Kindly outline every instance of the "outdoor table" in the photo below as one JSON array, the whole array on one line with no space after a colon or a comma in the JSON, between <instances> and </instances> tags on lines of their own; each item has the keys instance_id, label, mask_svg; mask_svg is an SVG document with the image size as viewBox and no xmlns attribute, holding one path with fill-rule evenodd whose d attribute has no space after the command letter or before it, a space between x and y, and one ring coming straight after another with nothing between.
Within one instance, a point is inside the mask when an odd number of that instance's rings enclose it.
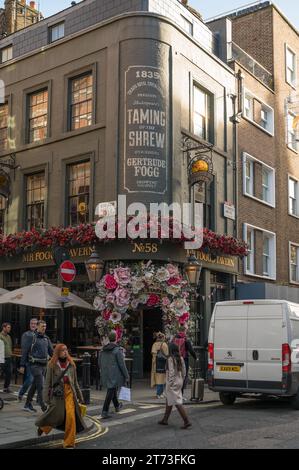
<instances>
[{"instance_id":1,"label":"outdoor table","mask_svg":"<svg viewBox=\"0 0 299 470\"><path fill-rule=\"evenodd\" d=\"M87 345L85 346L77 346L77 348L75 349L79 350L92 353L93 351L96 355L96 371L95 375L96 385L96 390L100 389L99 388L99 376L98 359L99 353L102 349L102 347L98 346Z\"/></svg>"}]
</instances>

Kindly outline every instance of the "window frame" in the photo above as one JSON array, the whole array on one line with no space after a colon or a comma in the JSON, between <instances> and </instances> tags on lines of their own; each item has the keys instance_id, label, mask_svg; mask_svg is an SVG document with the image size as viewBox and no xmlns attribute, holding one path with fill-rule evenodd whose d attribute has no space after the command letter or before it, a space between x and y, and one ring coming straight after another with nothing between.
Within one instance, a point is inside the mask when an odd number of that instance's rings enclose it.
<instances>
[{"instance_id":1,"label":"window frame","mask_svg":"<svg viewBox=\"0 0 299 470\"><path fill-rule=\"evenodd\" d=\"M295 51L286 43L285 44L285 81L294 89L296 89L297 85L297 56ZM288 53L291 53L294 58L294 72L293 70L294 77L293 81L289 81L288 76L288 70L290 70L288 66Z\"/></svg>"},{"instance_id":2,"label":"window frame","mask_svg":"<svg viewBox=\"0 0 299 470\"><path fill-rule=\"evenodd\" d=\"M0 103L0 107L3 106L7 106L7 126L5 127L0 127L0 131L6 129L7 138L6 139L6 146L3 148L2 149L0 144L0 153L5 152L8 150L9 150L10 130L9 122L10 112L10 104L9 99L6 99L6 97L4 103Z\"/></svg>"},{"instance_id":3,"label":"window frame","mask_svg":"<svg viewBox=\"0 0 299 470\"><path fill-rule=\"evenodd\" d=\"M41 83L27 89L23 90L23 118L26 126L22 126L22 142L30 148L36 146L43 145L51 136L51 114L52 92L52 80L51 80ZM29 136L29 108L28 104L29 96L39 92L46 89L48 90L48 103L47 126L47 136L44 140L35 142L30 142L28 138Z\"/></svg>"},{"instance_id":4,"label":"window frame","mask_svg":"<svg viewBox=\"0 0 299 470\"><path fill-rule=\"evenodd\" d=\"M289 215L298 219L299 219L299 180L292 176L293 175L288 174L288 215ZM296 210L296 214L293 214L290 210L290 197L291 199L290 192L290 180L294 181L296 183L295 192Z\"/></svg>"},{"instance_id":5,"label":"window frame","mask_svg":"<svg viewBox=\"0 0 299 470\"><path fill-rule=\"evenodd\" d=\"M67 226L75 226L82 223L89 223L91 219L91 215L92 199L91 195L92 191L92 178L93 164L91 158L87 157L80 160L71 161L66 163L65 174L65 178L66 200L66 222ZM70 201L74 198L78 198L80 194L70 195L70 168L85 163L89 163L89 172L90 170L89 179L88 205L88 215L85 222L78 222L74 225L72 225L70 219L71 215L70 206L71 208ZM85 196L88 193L84 193Z\"/></svg>"},{"instance_id":6,"label":"window frame","mask_svg":"<svg viewBox=\"0 0 299 470\"><path fill-rule=\"evenodd\" d=\"M253 93L248 89L244 87L243 96L243 106L242 115L244 119L245 119L269 135L273 137L275 134L275 113L273 108ZM254 99L260 103L262 110L266 111L268 115L269 129L265 128L260 124L254 120ZM246 101L248 95L250 97L251 105L251 109L250 116L246 116Z\"/></svg>"},{"instance_id":7,"label":"window frame","mask_svg":"<svg viewBox=\"0 0 299 470\"><path fill-rule=\"evenodd\" d=\"M192 36L193 36L194 32L194 26L193 22L188 19L183 15L181 13L182 24L182 28L184 31L186 33ZM185 26L186 24L186 27L188 23L188 30Z\"/></svg>"},{"instance_id":8,"label":"window frame","mask_svg":"<svg viewBox=\"0 0 299 470\"><path fill-rule=\"evenodd\" d=\"M192 133L199 139L209 143L215 144L215 128L214 124L215 120L215 112L214 105L215 101L214 94L208 89L203 86L195 79L193 79L192 82ZM205 120L205 136L203 137L195 132L195 114L202 115L195 112L195 88L199 89L208 99L206 99L205 106L206 113ZM207 103L209 99L209 104Z\"/></svg>"},{"instance_id":9,"label":"window frame","mask_svg":"<svg viewBox=\"0 0 299 470\"><path fill-rule=\"evenodd\" d=\"M45 141L49 136L49 100L50 96L49 95L49 91L47 87L45 87L28 94L27 97L27 113L26 111L27 119L27 134L26 139L28 144L39 144ZM34 117L30 117L30 111L31 105L31 101L32 97L40 94L46 92L47 92L47 109L45 114L42 114ZM45 127L41 126L42 127L36 127L32 128L34 133L34 130L39 129L39 128L46 129L46 135L43 139L37 140L31 140L31 129L30 122L36 119L45 116L46 116L47 120L47 123Z\"/></svg>"},{"instance_id":10,"label":"window frame","mask_svg":"<svg viewBox=\"0 0 299 470\"><path fill-rule=\"evenodd\" d=\"M289 241L289 280L290 284L292 284L299 285L299 244L294 242ZM293 280L292 276L292 272L291 253L291 248L294 247L295 247L297 252L296 267L297 275L298 280Z\"/></svg>"},{"instance_id":11,"label":"window frame","mask_svg":"<svg viewBox=\"0 0 299 470\"><path fill-rule=\"evenodd\" d=\"M243 237L245 242L247 243L247 236L248 230L252 230L254 234L254 244L255 242L255 231L259 231L263 233L263 237L266 235L269 239L269 249L270 255L269 253L270 265L270 276L264 275L260 275L250 271L247 268L247 261L245 256L244 265L244 275L263 279L276 280L277 278L277 264L276 241L276 233L253 225L248 223L243 223ZM255 245L253 251L255 254ZM263 252L264 250L264 244L263 246Z\"/></svg>"},{"instance_id":12,"label":"window frame","mask_svg":"<svg viewBox=\"0 0 299 470\"><path fill-rule=\"evenodd\" d=\"M47 195L47 172L45 168L39 168L34 171L29 172L24 174L24 193L25 191L24 204L25 208L24 213L24 222L25 230L28 231L34 228L28 226L28 208L42 203L39 203L29 204L27 199L28 193L28 179L34 176L44 174L44 198L42 204L43 204L43 221L41 227L33 227L39 229L45 229L46 227L47 211L46 213Z\"/></svg>"},{"instance_id":13,"label":"window frame","mask_svg":"<svg viewBox=\"0 0 299 470\"><path fill-rule=\"evenodd\" d=\"M96 120L95 112L96 110L96 77L95 72L93 67L90 67L86 70L81 72L81 73L69 75L67 79L67 98L68 96L67 103L67 132L79 132L84 130L89 129L95 124ZM91 124L87 126L81 127L77 129L72 129L72 84L74 80L82 78L89 75L93 76L92 77L92 97L91 101L92 105L91 118Z\"/></svg>"},{"instance_id":14,"label":"window frame","mask_svg":"<svg viewBox=\"0 0 299 470\"><path fill-rule=\"evenodd\" d=\"M275 168L274 168L269 165L246 152L243 152L243 195L251 198L255 200L272 208L276 208L276 172ZM255 179L254 170L254 166L252 166L252 174L253 172L252 180L250 184L252 189L252 194L247 192L247 188L246 184L247 180L247 168L246 164L247 160L251 161L252 163L256 162L262 165L262 171L266 169L270 177L269 186L270 196L270 202L260 198L254 195L254 185ZM263 181L262 183L262 189L263 187Z\"/></svg>"},{"instance_id":15,"label":"window frame","mask_svg":"<svg viewBox=\"0 0 299 470\"><path fill-rule=\"evenodd\" d=\"M13 45L11 44L6 46L5 46L0 50L1 54L1 64L3 64L9 62L11 60L13 60ZM11 57L10 57L5 60L3 60L3 55L4 51L6 51L9 50L11 51Z\"/></svg>"},{"instance_id":16,"label":"window frame","mask_svg":"<svg viewBox=\"0 0 299 470\"><path fill-rule=\"evenodd\" d=\"M289 110L288 110L287 114L287 118L286 128L287 126L286 133L286 143L288 148L294 152L298 154L299 152L299 143L296 139L296 130L293 129L292 124L290 130L290 120L295 118L296 116L296 114ZM293 146L293 135L295 139L295 147ZM291 141L289 141L289 135L291 135L292 137Z\"/></svg>"},{"instance_id":17,"label":"window frame","mask_svg":"<svg viewBox=\"0 0 299 470\"><path fill-rule=\"evenodd\" d=\"M65 20L61 21L60 21L51 25L49 25L49 44L52 44L64 38L65 38ZM53 32L55 28L60 28L58 27L63 26L63 36L59 36L57 39L53 39Z\"/></svg>"}]
</instances>

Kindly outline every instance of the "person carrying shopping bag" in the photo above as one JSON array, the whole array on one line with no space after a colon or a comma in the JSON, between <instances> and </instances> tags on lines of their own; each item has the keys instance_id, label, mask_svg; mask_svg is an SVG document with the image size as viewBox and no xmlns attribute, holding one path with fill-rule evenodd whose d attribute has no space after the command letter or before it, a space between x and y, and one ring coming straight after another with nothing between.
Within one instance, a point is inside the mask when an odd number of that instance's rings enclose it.
<instances>
[{"instance_id":1,"label":"person carrying shopping bag","mask_svg":"<svg viewBox=\"0 0 299 470\"><path fill-rule=\"evenodd\" d=\"M112 400L116 412L119 412L122 407L122 403L119 402L117 396L118 390L130 380L128 371L126 367L123 353L120 347L116 342L117 338L116 332L113 329L109 334L109 343L104 346L99 356L99 365L101 385L107 389L106 396L102 410L101 416L103 419L107 419L111 417L109 414L109 408Z\"/></svg>"},{"instance_id":2,"label":"person carrying shopping bag","mask_svg":"<svg viewBox=\"0 0 299 470\"><path fill-rule=\"evenodd\" d=\"M169 356L167 360L166 375L166 388L165 392L166 396L166 407L164 416L162 420L157 423L163 425L168 425L168 420L172 411L173 406L177 406L176 407L184 422L182 429L188 429L191 425L183 405L183 401L182 388L186 373L184 360L181 356L177 345L172 342L169 346Z\"/></svg>"},{"instance_id":3,"label":"person carrying shopping bag","mask_svg":"<svg viewBox=\"0 0 299 470\"><path fill-rule=\"evenodd\" d=\"M53 356L49 362L47 367L45 385L43 392L43 396L45 403L49 406L47 410L35 423L38 428L38 435L47 434L54 428L65 431L63 448L74 448L76 434L84 431L86 427L81 414L81 406L84 402L82 394L78 384L75 364L68 352L66 345L62 344L58 344L55 348Z\"/></svg>"},{"instance_id":4,"label":"person carrying shopping bag","mask_svg":"<svg viewBox=\"0 0 299 470\"><path fill-rule=\"evenodd\" d=\"M156 394L157 398L164 398L164 388L166 380L166 359L168 355L168 346L165 340L165 335L159 331L156 335L156 340L152 347L151 353L152 355L151 383L151 387L156 386Z\"/></svg>"}]
</instances>

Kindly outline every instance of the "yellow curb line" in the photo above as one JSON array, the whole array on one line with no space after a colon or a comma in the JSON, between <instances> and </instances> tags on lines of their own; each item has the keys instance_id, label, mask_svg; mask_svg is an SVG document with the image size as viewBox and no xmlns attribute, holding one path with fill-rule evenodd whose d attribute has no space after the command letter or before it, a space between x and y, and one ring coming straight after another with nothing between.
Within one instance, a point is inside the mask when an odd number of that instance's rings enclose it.
<instances>
[{"instance_id":1,"label":"yellow curb line","mask_svg":"<svg viewBox=\"0 0 299 470\"><path fill-rule=\"evenodd\" d=\"M88 436L84 437L78 438L75 440L75 444L81 443L82 442L86 442L97 438L102 436L108 432L110 430L107 428L102 428L101 424L97 419L87 415L85 416L94 423L97 428L97 430L92 434ZM38 446L49 447L58 447L62 445L63 444L63 440L59 440L47 443L42 443L38 444Z\"/></svg>"}]
</instances>

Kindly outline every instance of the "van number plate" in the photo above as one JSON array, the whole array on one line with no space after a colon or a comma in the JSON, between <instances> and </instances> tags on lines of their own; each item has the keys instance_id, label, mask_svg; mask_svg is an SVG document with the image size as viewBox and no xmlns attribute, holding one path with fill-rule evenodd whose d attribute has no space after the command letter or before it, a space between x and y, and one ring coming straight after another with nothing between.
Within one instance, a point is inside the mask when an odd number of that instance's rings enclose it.
<instances>
[{"instance_id":1,"label":"van number plate","mask_svg":"<svg viewBox=\"0 0 299 470\"><path fill-rule=\"evenodd\" d=\"M241 367L239 366L220 366L219 370L221 371L219 372L239 372L241 371Z\"/></svg>"}]
</instances>

